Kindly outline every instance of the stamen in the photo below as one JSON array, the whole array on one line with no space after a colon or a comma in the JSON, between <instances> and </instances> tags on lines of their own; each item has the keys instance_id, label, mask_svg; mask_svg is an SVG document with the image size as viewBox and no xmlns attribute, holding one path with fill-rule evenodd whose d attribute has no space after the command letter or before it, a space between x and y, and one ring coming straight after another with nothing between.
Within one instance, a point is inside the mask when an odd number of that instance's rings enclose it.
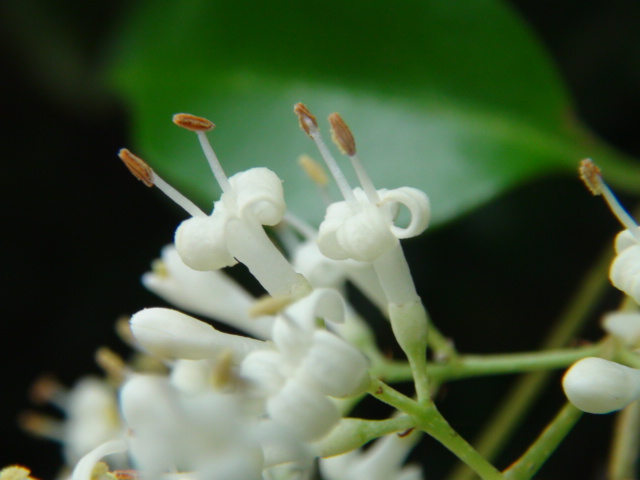
<instances>
[{"instance_id":1,"label":"stamen","mask_svg":"<svg viewBox=\"0 0 640 480\"><path fill-rule=\"evenodd\" d=\"M154 173L150 166L139 157L133 154L127 149L124 148L119 151L118 156L125 164L125 165L134 176L139 180L143 182L146 186L150 187L154 186Z\"/></svg>"},{"instance_id":2,"label":"stamen","mask_svg":"<svg viewBox=\"0 0 640 480\"><path fill-rule=\"evenodd\" d=\"M334 141L341 151L341 152L349 157L361 185L371 203L377 204L380 200L374 185L371 179L364 168L357 154L353 134L348 126L341 116L337 113L333 113L328 117L332 128L332 136Z\"/></svg>"},{"instance_id":3,"label":"stamen","mask_svg":"<svg viewBox=\"0 0 640 480\"><path fill-rule=\"evenodd\" d=\"M21 429L34 435L56 441L63 442L65 438L64 433L64 428L61 421L51 416L31 411L26 411L19 414L17 420L18 424Z\"/></svg>"},{"instance_id":4,"label":"stamen","mask_svg":"<svg viewBox=\"0 0 640 480\"><path fill-rule=\"evenodd\" d=\"M173 115L173 121L176 125L191 131L197 132L198 131L210 131L215 128L215 124L208 120L202 117L198 117L190 114L181 113Z\"/></svg>"},{"instance_id":5,"label":"stamen","mask_svg":"<svg viewBox=\"0 0 640 480\"><path fill-rule=\"evenodd\" d=\"M602 194L607 204L614 215L630 233L639 244L640 242L640 228L633 218L629 215L609 188L604 181L601 175L601 170L595 165L591 159L585 159L581 161L579 170L581 178L593 195L598 195Z\"/></svg>"},{"instance_id":6,"label":"stamen","mask_svg":"<svg viewBox=\"0 0 640 480\"><path fill-rule=\"evenodd\" d=\"M228 386L237 379L234 370L234 355L231 349L227 348L220 352L213 367L211 377L211 382L213 387L218 390L222 389Z\"/></svg>"},{"instance_id":7,"label":"stamen","mask_svg":"<svg viewBox=\"0 0 640 480\"><path fill-rule=\"evenodd\" d=\"M215 125L207 119L189 114L175 114L173 117L173 122L180 127L193 131L197 134L203 151L216 180L220 187L223 193L231 192L232 188L226 175L206 135L206 132L212 130Z\"/></svg>"},{"instance_id":8,"label":"stamen","mask_svg":"<svg viewBox=\"0 0 640 480\"><path fill-rule=\"evenodd\" d=\"M345 200L351 205L356 206L356 200L346 178L338 166L323 140L320 134L317 123L315 118L304 104L299 103L294 106L294 113L298 116L301 126L305 132L309 135L316 145L328 168L335 180Z\"/></svg>"},{"instance_id":9,"label":"stamen","mask_svg":"<svg viewBox=\"0 0 640 480\"><path fill-rule=\"evenodd\" d=\"M95 360L99 367L111 378L119 383L123 381L128 370L124 361L120 356L111 350L105 347L100 347L95 354Z\"/></svg>"},{"instance_id":10,"label":"stamen","mask_svg":"<svg viewBox=\"0 0 640 480\"><path fill-rule=\"evenodd\" d=\"M192 216L208 216L187 198L180 193L156 174L146 162L125 148L119 150L118 157L122 160L133 175L148 186L155 186L167 196L186 211Z\"/></svg>"},{"instance_id":11,"label":"stamen","mask_svg":"<svg viewBox=\"0 0 640 480\"><path fill-rule=\"evenodd\" d=\"M332 129L332 138L334 142L339 148L342 153L350 157L356 154L356 150L355 141L352 133L348 126L343 119L338 113L333 113L329 115L328 119Z\"/></svg>"},{"instance_id":12,"label":"stamen","mask_svg":"<svg viewBox=\"0 0 640 480\"><path fill-rule=\"evenodd\" d=\"M294 105L294 113L298 116L300 127L304 130L307 135L311 136L310 128L312 127L318 130L318 125L315 117L308 109L304 104L300 102Z\"/></svg>"}]
</instances>

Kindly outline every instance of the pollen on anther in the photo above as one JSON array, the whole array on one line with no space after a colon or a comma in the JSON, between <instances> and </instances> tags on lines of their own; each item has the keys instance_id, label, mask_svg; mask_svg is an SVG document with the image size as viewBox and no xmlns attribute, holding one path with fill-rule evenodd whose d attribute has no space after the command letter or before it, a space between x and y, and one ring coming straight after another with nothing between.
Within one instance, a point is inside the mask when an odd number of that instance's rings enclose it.
<instances>
[{"instance_id":1,"label":"pollen on anther","mask_svg":"<svg viewBox=\"0 0 640 480\"><path fill-rule=\"evenodd\" d=\"M154 185L153 176L153 171L150 166L139 157L135 155L125 148L124 148L119 151L118 156L125 164L131 173L138 179L143 182L146 186L151 187Z\"/></svg>"},{"instance_id":2,"label":"pollen on anther","mask_svg":"<svg viewBox=\"0 0 640 480\"><path fill-rule=\"evenodd\" d=\"M174 115L172 119L174 124L181 127L194 132L202 131L204 132L211 131L216 125L207 119L202 117L198 117L191 114L180 113Z\"/></svg>"},{"instance_id":3,"label":"pollen on anther","mask_svg":"<svg viewBox=\"0 0 640 480\"><path fill-rule=\"evenodd\" d=\"M311 135L310 131L310 127L309 123L317 129L318 125L315 117L309 110L305 104L301 103L294 104L294 112L298 117L300 125L307 135Z\"/></svg>"},{"instance_id":4,"label":"pollen on anther","mask_svg":"<svg viewBox=\"0 0 640 480\"><path fill-rule=\"evenodd\" d=\"M332 138L334 142L339 148L342 153L349 156L355 155L356 151L355 141L352 132L341 116L337 113L333 113L328 117L332 131Z\"/></svg>"},{"instance_id":5,"label":"pollen on anther","mask_svg":"<svg viewBox=\"0 0 640 480\"><path fill-rule=\"evenodd\" d=\"M602 180L600 168L595 165L592 160L587 158L581 161L579 169L580 177L584 183L593 195L600 195L602 192Z\"/></svg>"}]
</instances>

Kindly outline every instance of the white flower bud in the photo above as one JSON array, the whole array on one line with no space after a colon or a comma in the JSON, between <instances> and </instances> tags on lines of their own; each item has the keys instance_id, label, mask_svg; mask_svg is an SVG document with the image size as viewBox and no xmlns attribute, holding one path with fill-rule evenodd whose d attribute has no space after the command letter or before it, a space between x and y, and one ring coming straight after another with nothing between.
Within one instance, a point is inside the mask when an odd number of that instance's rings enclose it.
<instances>
[{"instance_id":1,"label":"white flower bud","mask_svg":"<svg viewBox=\"0 0 640 480\"><path fill-rule=\"evenodd\" d=\"M264 342L240 336L219 332L210 325L177 311L164 308L149 308L141 311L132 316L131 321L132 332L136 339L145 349L154 354L167 357L174 358L197 360L202 359L216 359L223 350L228 349L232 351L237 361L243 358L251 351L266 347Z\"/></svg>"},{"instance_id":2,"label":"white flower bud","mask_svg":"<svg viewBox=\"0 0 640 480\"><path fill-rule=\"evenodd\" d=\"M598 357L589 357L576 362L566 373L562 382L566 396L573 405L587 413L602 414L609 413L623 408L640 396L640 371Z\"/></svg>"}]
</instances>

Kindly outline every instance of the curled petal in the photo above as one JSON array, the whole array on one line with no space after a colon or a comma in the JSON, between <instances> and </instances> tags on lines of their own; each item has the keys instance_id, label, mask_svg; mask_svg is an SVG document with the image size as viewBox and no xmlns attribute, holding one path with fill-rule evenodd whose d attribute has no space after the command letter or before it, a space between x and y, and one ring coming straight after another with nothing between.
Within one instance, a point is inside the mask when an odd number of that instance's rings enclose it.
<instances>
[{"instance_id":1,"label":"curled petal","mask_svg":"<svg viewBox=\"0 0 640 480\"><path fill-rule=\"evenodd\" d=\"M70 480L91 480L94 467L104 456L112 454L126 451L128 447L127 441L122 440L111 440L100 445L85 455L78 463L74 469Z\"/></svg>"},{"instance_id":2,"label":"curled petal","mask_svg":"<svg viewBox=\"0 0 640 480\"><path fill-rule=\"evenodd\" d=\"M369 382L368 369L368 362L361 352L335 335L327 331L319 330L314 333L313 344L298 371L299 375L307 381L313 383L316 388L325 395L336 397L343 397L361 393L367 386Z\"/></svg>"},{"instance_id":3,"label":"curled petal","mask_svg":"<svg viewBox=\"0 0 640 480\"><path fill-rule=\"evenodd\" d=\"M609 413L620 409L640 397L640 371L598 357L589 357L576 362L566 373L563 379L563 388L569 401L578 408L588 413L600 414Z\"/></svg>"},{"instance_id":4,"label":"curled petal","mask_svg":"<svg viewBox=\"0 0 640 480\"><path fill-rule=\"evenodd\" d=\"M297 319L301 325L313 326L317 317L337 324L344 323L346 307L342 296L337 290L329 288L318 288L305 297L291 305L284 312L292 317Z\"/></svg>"},{"instance_id":5,"label":"curled petal","mask_svg":"<svg viewBox=\"0 0 640 480\"><path fill-rule=\"evenodd\" d=\"M390 202L403 205L409 210L410 218L409 226L403 228L395 225L391 225L391 230L396 237L402 239L414 237L422 233L428 226L430 219L430 203L427 195L423 192L417 189L409 187L403 187L387 191L382 194L381 199L382 205Z\"/></svg>"},{"instance_id":6,"label":"curled petal","mask_svg":"<svg viewBox=\"0 0 640 480\"><path fill-rule=\"evenodd\" d=\"M372 262L385 252L397 244L398 240L390 230L390 226L383 213L374 205L367 203L361 205L357 212L354 212L346 202L337 202L328 207L324 222L320 225L317 241L320 251L329 258L336 260L352 259L364 262Z\"/></svg>"},{"instance_id":7,"label":"curled petal","mask_svg":"<svg viewBox=\"0 0 640 480\"><path fill-rule=\"evenodd\" d=\"M286 210L286 205L284 199L284 193L281 179L272 171L262 166L244 171L232 176L229 180L233 188L238 210L238 216L243 217L245 210L249 210L261 224L272 226L278 224L282 219ZM225 202L224 195L221 201Z\"/></svg>"},{"instance_id":8,"label":"curled petal","mask_svg":"<svg viewBox=\"0 0 640 480\"><path fill-rule=\"evenodd\" d=\"M611 282L614 286L633 298L638 303L640 303L640 245L636 244L625 249L620 253L616 257L612 263L609 274Z\"/></svg>"},{"instance_id":9,"label":"curled petal","mask_svg":"<svg viewBox=\"0 0 640 480\"><path fill-rule=\"evenodd\" d=\"M221 202L217 202L213 214L208 217L193 217L182 222L175 233L175 242L178 253L185 264L194 270L203 271L217 270L237 263L236 259L229 253L226 242L225 230L227 215L222 206Z\"/></svg>"}]
</instances>

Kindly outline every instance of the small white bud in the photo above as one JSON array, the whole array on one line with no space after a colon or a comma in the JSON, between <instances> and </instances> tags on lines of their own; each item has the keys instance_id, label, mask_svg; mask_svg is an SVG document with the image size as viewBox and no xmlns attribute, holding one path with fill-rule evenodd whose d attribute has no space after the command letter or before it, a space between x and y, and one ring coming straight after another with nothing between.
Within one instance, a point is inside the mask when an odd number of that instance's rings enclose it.
<instances>
[{"instance_id":1,"label":"small white bud","mask_svg":"<svg viewBox=\"0 0 640 480\"><path fill-rule=\"evenodd\" d=\"M610 279L613 285L634 299L636 303L640 303L640 245L634 244L624 249L617 255L612 263L610 270Z\"/></svg>"},{"instance_id":2,"label":"small white bud","mask_svg":"<svg viewBox=\"0 0 640 480\"><path fill-rule=\"evenodd\" d=\"M219 332L210 325L177 311L164 308L149 308L134 314L131 319L131 326L134 337L145 349L154 354L167 357L193 360L206 359L215 360L223 350L228 349L232 351L236 360L240 360L252 351L266 347L264 342L240 336Z\"/></svg>"},{"instance_id":3,"label":"small white bud","mask_svg":"<svg viewBox=\"0 0 640 480\"><path fill-rule=\"evenodd\" d=\"M221 203L217 201L214 213L208 217L192 217L182 222L175 233L175 243L178 253L185 264L194 270L203 271L216 270L235 265L237 261L229 252L226 242L225 227L227 219Z\"/></svg>"},{"instance_id":4,"label":"small white bud","mask_svg":"<svg viewBox=\"0 0 640 480\"><path fill-rule=\"evenodd\" d=\"M623 408L640 396L640 371L598 357L589 357L576 362L566 373L562 382L565 393L570 402L579 409L587 413L602 414L609 413Z\"/></svg>"}]
</instances>

